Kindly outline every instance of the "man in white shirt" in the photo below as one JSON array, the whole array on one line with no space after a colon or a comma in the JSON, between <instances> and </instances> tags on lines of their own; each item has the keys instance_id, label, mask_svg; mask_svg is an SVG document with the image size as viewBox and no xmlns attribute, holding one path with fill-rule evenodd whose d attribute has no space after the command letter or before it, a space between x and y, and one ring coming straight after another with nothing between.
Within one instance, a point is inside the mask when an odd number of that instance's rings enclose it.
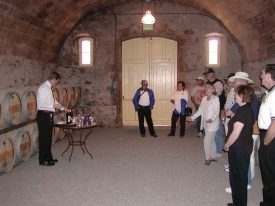
<instances>
[{"instance_id":1,"label":"man in white shirt","mask_svg":"<svg viewBox=\"0 0 275 206\"><path fill-rule=\"evenodd\" d=\"M53 112L57 109L67 111L67 108L65 108L54 99L52 91L52 87L56 86L60 79L60 75L56 72L52 72L49 76L47 81L44 82L39 88L37 94L37 110L38 108L37 117L37 123L39 131L39 164L42 166L53 166L59 160L53 158L51 150L52 141L53 119Z\"/></svg>"},{"instance_id":2,"label":"man in white shirt","mask_svg":"<svg viewBox=\"0 0 275 206\"><path fill-rule=\"evenodd\" d=\"M159 136L155 134L155 132L152 119L151 116L151 111L153 108L155 101L154 94L152 90L148 88L148 81L146 80L142 80L141 83L141 87L137 90L133 99L133 102L135 109L138 113L139 125L140 133L142 137L146 137L145 132L144 122L144 118L145 118L149 129L150 135L154 137L158 137Z\"/></svg>"},{"instance_id":3,"label":"man in white shirt","mask_svg":"<svg viewBox=\"0 0 275 206\"><path fill-rule=\"evenodd\" d=\"M202 99L205 95L205 94L204 78L201 76L200 76L196 79L197 83L197 86L194 87L191 93L191 100L192 102L195 106L197 111L201 103ZM197 121L196 124L198 133L197 137L201 137L203 134L203 130L200 130L201 120L201 116L199 116L196 121Z\"/></svg>"},{"instance_id":4,"label":"man in white shirt","mask_svg":"<svg viewBox=\"0 0 275 206\"><path fill-rule=\"evenodd\" d=\"M260 131L260 137L261 141L259 151L259 159L262 178L263 186L263 191L262 189L263 197L263 202L260 203L260 206L275 206L275 105L275 64L267 64L262 70L260 76L263 86L267 88L266 95L263 100L260 107L258 118L258 124Z\"/></svg>"}]
</instances>

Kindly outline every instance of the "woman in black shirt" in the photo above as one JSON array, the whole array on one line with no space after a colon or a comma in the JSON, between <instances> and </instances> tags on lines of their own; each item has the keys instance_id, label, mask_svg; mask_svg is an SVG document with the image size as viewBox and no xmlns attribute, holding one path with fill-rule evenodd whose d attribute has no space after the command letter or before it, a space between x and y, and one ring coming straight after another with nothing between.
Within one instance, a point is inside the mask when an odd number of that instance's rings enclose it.
<instances>
[{"instance_id":1,"label":"woman in black shirt","mask_svg":"<svg viewBox=\"0 0 275 206\"><path fill-rule=\"evenodd\" d=\"M229 177L230 181L230 185L232 189L232 195L233 203L228 203L228 206L247 206L247 193L248 171L250 160L250 156L252 152L253 145L252 132L253 132L254 116L251 104L253 100L254 91L252 87L246 85L242 85L237 88L235 93L235 97L236 101L240 106L236 113L230 120L228 124L228 139L224 146L224 150L229 152L228 157L230 168Z\"/></svg>"}]
</instances>

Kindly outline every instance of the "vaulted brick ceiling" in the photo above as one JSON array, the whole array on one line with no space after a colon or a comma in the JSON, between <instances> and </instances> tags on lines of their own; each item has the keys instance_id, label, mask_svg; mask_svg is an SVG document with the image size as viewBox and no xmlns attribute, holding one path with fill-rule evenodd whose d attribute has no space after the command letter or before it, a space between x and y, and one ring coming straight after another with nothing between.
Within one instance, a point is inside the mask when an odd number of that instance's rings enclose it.
<instances>
[{"instance_id":1,"label":"vaulted brick ceiling","mask_svg":"<svg viewBox=\"0 0 275 206\"><path fill-rule=\"evenodd\" d=\"M62 46L64 40L77 23L98 11L106 9L120 4L132 2L139 2L142 0L2 0L0 3L0 55L10 55L22 57L29 59L36 59L42 61L57 62L58 54ZM234 36L238 43L244 56L244 62L252 61L249 55L257 56L254 60L266 59L275 57L275 0L155 0L155 2L169 2L195 8L195 9L212 17L218 21Z\"/></svg>"}]
</instances>

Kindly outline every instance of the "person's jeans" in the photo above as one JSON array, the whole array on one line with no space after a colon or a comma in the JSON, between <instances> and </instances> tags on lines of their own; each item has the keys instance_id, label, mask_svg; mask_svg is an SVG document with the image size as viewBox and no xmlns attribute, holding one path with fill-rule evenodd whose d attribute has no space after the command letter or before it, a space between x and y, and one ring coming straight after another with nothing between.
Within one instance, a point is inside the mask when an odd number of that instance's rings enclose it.
<instances>
[{"instance_id":1,"label":"person's jeans","mask_svg":"<svg viewBox=\"0 0 275 206\"><path fill-rule=\"evenodd\" d=\"M216 134L215 139L217 150L217 154L222 154L223 152L224 139L223 138L223 127L221 119L219 119L219 128Z\"/></svg>"},{"instance_id":2,"label":"person's jeans","mask_svg":"<svg viewBox=\"0 0 275 206\"><path fill-rule=\"evenodd\" d=\"M252 184L252 180L251 169L251 164L249 164L248 175L248 185L251 185Z\"/></svg>"}]
</instances>

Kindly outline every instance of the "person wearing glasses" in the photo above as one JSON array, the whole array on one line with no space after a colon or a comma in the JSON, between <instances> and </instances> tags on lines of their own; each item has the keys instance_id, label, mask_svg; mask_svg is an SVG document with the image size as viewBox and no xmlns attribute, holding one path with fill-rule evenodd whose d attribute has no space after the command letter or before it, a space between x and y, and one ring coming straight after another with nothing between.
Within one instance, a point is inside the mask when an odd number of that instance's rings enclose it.
<instances>
[{"instance_id":1,"label":"person wearing glasses","mask_svg":"<svg viewBox=\"0 0 275 206\"><path fill-rule=\"evenodd\" d=\"M262 178L263 186L262 192L263 196L263 202L260 203L260 206L275 206L275 105L275 64L267 64L262 70L260 76L262 85L268 89L265 96L262 101L259 112L258 119L258 124L260 131L260 142L261 140L259 151L259 159Z\"/></svg>"}]
</instances>

